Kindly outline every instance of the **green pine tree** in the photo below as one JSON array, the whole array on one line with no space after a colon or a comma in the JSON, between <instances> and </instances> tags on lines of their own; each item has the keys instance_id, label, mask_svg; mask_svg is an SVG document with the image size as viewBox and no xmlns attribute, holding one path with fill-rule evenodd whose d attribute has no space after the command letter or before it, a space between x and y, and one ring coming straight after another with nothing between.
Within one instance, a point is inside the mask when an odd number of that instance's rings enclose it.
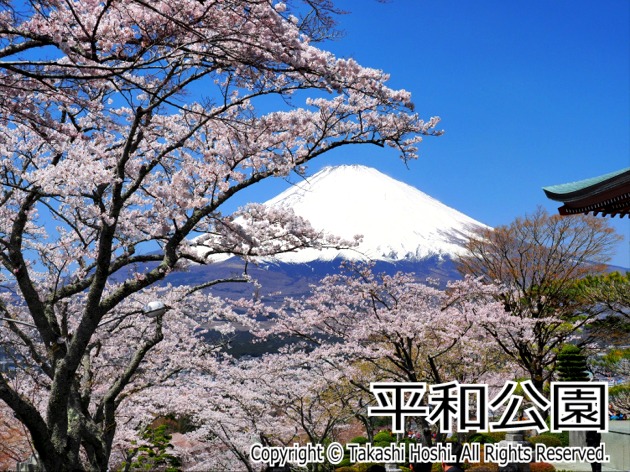
<instances>
[{"instance_id":1,"label":"green pine tree","mask_svg":"<svg viewBox=\"0 0 630 472\"><path fill-rule=\"evenodd\" d=\"M179 458L168 452L168 449L172 448L170 441L172 437L167 431L167 425L161 425L154 428L148 427L142 434L142 438L150 444L133 448L129 453L126 461L123 465L121 471L125 472L134 471L151 471L160 470L166 472L177 472L181 470L181 462Z\"/></svg>"},{"instance_id":2,"label":"green pine tree","mask_svg":"<svg viewBox=\"0 0 630 472\"><path fill-rule=\"evenodd\" d=\"M571 344L565 344L557 356L557 361L556 370L560 381L589 381L587 361L587 357L584 355L579 347Z\"/></svg>"}]
</instances>

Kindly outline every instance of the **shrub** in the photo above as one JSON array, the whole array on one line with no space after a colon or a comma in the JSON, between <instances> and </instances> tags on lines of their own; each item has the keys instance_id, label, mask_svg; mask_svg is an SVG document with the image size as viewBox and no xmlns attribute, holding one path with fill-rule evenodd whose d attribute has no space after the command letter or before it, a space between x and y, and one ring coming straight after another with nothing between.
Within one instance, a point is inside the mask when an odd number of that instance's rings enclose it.
<instances>
[{"instance_id":1,"label":"shrub","mask_svg":"<svg viewBox=\"0 0 630 472\"><path fill-rule=\"evenodd\" d=\"M492 444L498 442L494 437L489 434L483 433L475 433L469 438L469 442L474 443L489 444L487 443Z\"/></svg>"},{"instance_id":2,"label":"shrub","mask_svg":"<svg viewBox=\"0 0 630 472\"><path fill-rule=\"evenodd\" d=\"M395 443L396 439L391 432L387 431L381 431L374 436L373 445L377 447L388 447L391 443Z\"/></svg>"},{"instance_id":3,"label":"shrub","mask_svg":"<svg viewBox=\"0 0 630 472\"><path fill-rule=\"evenodd\" d=\"M494 439L496 444L497 443L506 439L506 432L502 431L493 431L495 432L482 433Z\"/></svg>"},{"instance_id":4,"label":"shrub","mask_svg":"<svg viewBox=\"0 0 630 472\"><path fill-rule=\"evenodd\" d=\"M563 447L568 447L570 446L569 435L569 431L563 431L560 433L550 433L548 434L552 434L560 440Z\"/></svg>"},{"instance_id":5,"label":"shrub","mask_svg":"<svg viewBox=\"0 0 630 472\"><path fill-rule=\"evenodd\" d=\"M344 467L348 467L352 465L349 454L348 450L346 448L345 452L344 457L337 465L337 470L343 469ZM360 444L364 444L368 443L368 439L362 436L358 436L347 442L349 443ZM353 471L356 469L352 469Z\"/></svg>"},{"instance_id":6,"label":"shrub","mask_svg":"<svg viewBox=\"0 0 630 472\"><path fill-rule=\"evenodd\" d=\"M561 439L552 433L543 433L536 436L530 437L529 441L534 444L543 444L548 447L558 447L563 445Z\"/></svg>"},{"instance_id":7,"label":"shrub","mask_svg":"<svg viewBox=\"0 0 630 472\"><path fill-rule=\"evenodd\" d=\"M343 459L337 465L336 471L337 470L345 469L351 466L350 458L349 457L349 453L348 453L346 454L345 454Z\"/></svg>"},{"instance_id":8,"label":"shrub","mask_svg":"<svg viewBox=\"0 0 630 472\"><path fill-rule=\"evenodd\" d=\"M383 443L387 444L391 443L395 441L395 439L391 432L387 431L381 431L375 435L373 440L374 444L379 443Z\"/></svg>"},{"instance_id":9,"label":"shrub","mask_svg":"<svg viewBox=\"0 0 630 472\"><path fill-rule=\"evenodd\" d=\"M366 437L362 436L357 436L349 441L349 443L365 444L368 443L368 439Z\"/></svg>"},{"instance_id":10,"label":"shrub","mask_svg":"<svg viewBox=\"0 0 630 472\"><path fill-rule=\"evenodd\" d=\"M530 464L530 471L533 472L554 472L556 471L555 467L551 464L544 462L535 462Z\"/></svg>"}]
</instances>

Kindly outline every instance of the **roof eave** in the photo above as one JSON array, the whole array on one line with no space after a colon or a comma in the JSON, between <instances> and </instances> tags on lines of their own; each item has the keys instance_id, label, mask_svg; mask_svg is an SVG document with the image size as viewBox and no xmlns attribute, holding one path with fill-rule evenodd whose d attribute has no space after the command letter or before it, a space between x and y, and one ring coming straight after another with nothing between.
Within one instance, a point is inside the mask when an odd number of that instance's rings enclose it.
<instances>
[{"instance_id":1,"label":"roof eave","mask_svg":"<svg viewBox=\"0 0 630 472\"><path fill-rule=\"evenodd\" d=\"M608 178L591 185L587 185L580 187L580 182L589 182L593 179L588 179L584 181L575 182L570 184L565 184L543 187L543 190L548 198L552 200L565 202L566 203L576 202L581 200L599 195L626 185L630 186L630 168L622 170ZM578 189L567 191L562 191L562 187L575 188L577 185Z\"/></svg>"}]
</instances>

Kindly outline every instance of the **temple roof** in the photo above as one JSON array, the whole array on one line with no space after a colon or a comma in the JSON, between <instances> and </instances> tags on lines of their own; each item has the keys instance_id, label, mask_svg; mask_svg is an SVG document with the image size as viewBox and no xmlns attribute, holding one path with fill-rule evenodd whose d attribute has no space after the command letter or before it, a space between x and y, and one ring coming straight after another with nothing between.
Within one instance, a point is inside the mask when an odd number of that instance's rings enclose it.
<instances>
[{"instance_id":1,"label":"temple roof","mask_svg":"<svg viewBox=\"0 0 630 472\"><path fill-rule=\"evenodd\" d=\"M565 204L557 210L563 215L578 214L582 213L587 214L591 212L595 215L602 214L602 216L624 216L630 214L630 167L610 173L574 182L544 187L543 189L548 198Z\"/></svg>"}]
</instances>

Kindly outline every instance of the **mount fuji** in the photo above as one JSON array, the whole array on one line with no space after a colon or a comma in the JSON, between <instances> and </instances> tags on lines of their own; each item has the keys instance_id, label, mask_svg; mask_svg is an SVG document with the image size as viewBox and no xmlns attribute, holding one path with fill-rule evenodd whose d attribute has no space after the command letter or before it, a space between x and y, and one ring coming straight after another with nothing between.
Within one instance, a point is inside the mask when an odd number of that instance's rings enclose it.
<instances>
[{"instance_id":1,"label":"mount fuji","mask_svg":"<svg viewBox=\"0 0 630 472\"><path fill-rule=\"evenodd\" d=\"M414 274L419 281L430 277L444 286L447 281L460 278L455 261L464 251L463 244L470 232L485 225L445 205L415 188L392 178L372 168L358 165L328 167L298 183L265 203L266 206L287 208L307 220L319 231L350 240L356 235L363 235L359 245L350 249L305 249L268 258L258 258L257 263L248 265L248 274L258 282L256 293L267 306L279 306L286 297L298 298L308 294L312 286L328 274L339 273L341 260L372 261L376 272L394 273L400 271ZM193 284L242 274L243 262L235 256L203 266L192 267L189 271L169 275L170 283ZM273 339L265 343L253 343L249 332L239 331L235 334L232 355L258 355L278 348ZM213 286L211 290L214 295L232 299L251 296L252 286L248 284L224 283ZM209 339L217 334L210 331L207 335Z\"/></svg>"},{"instance_id":2,"label":"mount fuji","mask_svg":"<svg viewBox=\"0 0 630 472\"><path fill-rule=\"evenodd\" d=\"M269 258L260 258L248 267L248 273L261 284L257 291L270 303L278 303L286 296L298 297L308 293L311 285L316 283L327 274L338 273L341 260L373 261L377 272L413 272L419 280L430 277L443 283L459 278L455 261L464 251L463 242L473 229L485 225L443 204L413 187L392 178L372 168L357 165L328 167L298 183L265 203L265 205L290 208L298 215L308 220L315 229L351 240L359 233L363 238L359 245L350 249L306 249ZM196 284L215 279L224 279L242 274L244 265L240 258L225 256L208 265L194 266L185 271L172 273L166 281L175 284ZM214 294L229 298L251 295L252 287L248 284L224 283L211 287Z\"/></svg>"},{"instance_id":3,"label":"mount fuji","mask_svg":"<svg viewBox=\"0 0 630 472\"><path fill-rule=\"evenodd\" d=\"M390 177L375 169L359 165L327 167L305 180L296 184L264 204L268 206L290 208L298 215L308 220L315 229L351 240L356 235L362 235L362 240L357 247L345 250L329 249L304 249L297 252L278 255L274 260L287 263L304 263L316 260L329 261L336 259L386 261L419 261L433 256L454 258L462 254L464 242L474 229L485 225L444 204L413 187Z\"/></svg>"}]
</instances>

